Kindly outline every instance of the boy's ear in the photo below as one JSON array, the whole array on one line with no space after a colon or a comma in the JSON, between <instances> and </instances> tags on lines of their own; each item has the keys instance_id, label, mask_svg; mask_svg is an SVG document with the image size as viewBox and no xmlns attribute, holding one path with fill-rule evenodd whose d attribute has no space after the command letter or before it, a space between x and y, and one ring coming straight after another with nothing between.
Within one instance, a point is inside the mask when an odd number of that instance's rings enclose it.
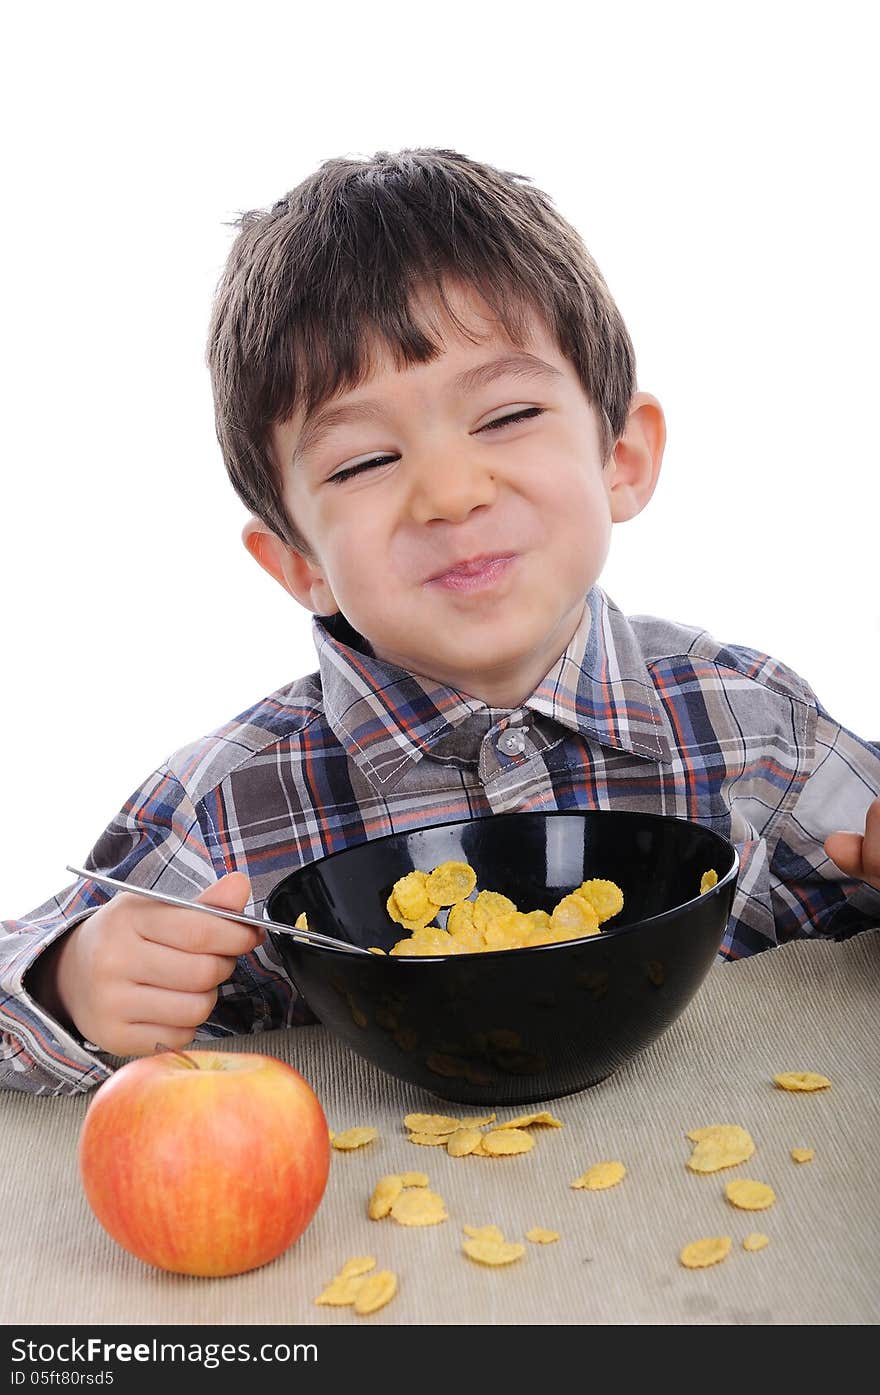
<instances>
[{"instance_id":1,"label":"boy's ear","mask_svg":"<svg viewBox=\"0 0 880 1395\"><path fill-rule=\"evenodd\" d=\"M263 569L303 606L316 614L329 615L337 613L339 608L319 563L294 549L256 517L250 517L243 526L241 536L245 547Z\"/></svg>"},{"instance_id":2,"label":"boy's ear","mask_svg":"<svg viewBox=\"0 0 880 1395\"><path fill-rule=\"evenodd\" d=\"M614 447L606 469L612 520L617 523L635 517L648 503L655 489L662 461L666 438L665 417L659 401L650 394L638 391L633 396L624 430Z\"/></svg>"}]
</instances>

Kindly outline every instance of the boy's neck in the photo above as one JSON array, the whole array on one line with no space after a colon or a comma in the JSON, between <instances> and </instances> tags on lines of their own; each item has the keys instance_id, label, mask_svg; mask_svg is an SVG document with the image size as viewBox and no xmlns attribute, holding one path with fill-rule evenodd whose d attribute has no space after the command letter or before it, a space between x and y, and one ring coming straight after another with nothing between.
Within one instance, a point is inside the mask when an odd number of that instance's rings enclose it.
<instances>
[{"instance_id":1,"label":"boy's neck","mask_svg":"<svg viewBox=\"0 0 880 1395\"><path fill-rule=\"evenodd\" d=\"M556 643L536 652L530 663L525 660L517 661L515 673L508 667L498 669L497 674L484 674L472 685L452 681L436 674L414 674L423 680L442 682L494 709L513 710L523 705L550 672L568 648L578 631L582 629L581 644L585 646L591 623L590 606L585 602L582 609L556 639Z\"/></svg>"}]
</instances>

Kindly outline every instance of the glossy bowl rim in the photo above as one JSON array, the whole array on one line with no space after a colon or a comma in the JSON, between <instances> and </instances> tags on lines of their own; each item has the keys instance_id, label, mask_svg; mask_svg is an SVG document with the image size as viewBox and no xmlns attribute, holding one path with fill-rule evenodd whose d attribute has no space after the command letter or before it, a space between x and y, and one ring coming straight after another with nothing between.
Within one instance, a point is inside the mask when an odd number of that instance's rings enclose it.
<instances>
[{"instance_id":1,"label":"glossy bowl rim","mask_svg":"<svg viewBox=\"0 0 880 1395\"><path fill-rule=\"evenodd\" d=\"M534 946L512 946L508 949L439 955L373 955L374 960L411 964L420 962L433 963L471 959L554 950L564 950L573 946L621 938L635 931L657 927L696 902L720 893L739 874L740 860L736 846L724 835L695 821L676 816L627 810L513 810L482 816L488 819L534 816L542 817L577 817L584 814L622 814L666 824L673 823L688 827L699 828L727 845L733 854L732 864L727 873L710 890L667 910L629 925L622 925L591 935ZM287 879L308 868L345 855L355 847L360 847L407 835L399 833L391 833L337 850L298 868L279 881L263 902L263 918L271 920L267 909L270 898ZM319 946L295 937L295 927L291 926L289 932L268 927L270 936L289 937L304 948L344 956L349 959L360 959L364 956L360 947L353 946L351 951ZM462 819L421 826L406 832L415 833L431 829L476 824L480 819Z\"/></svg>"}]
</instances>

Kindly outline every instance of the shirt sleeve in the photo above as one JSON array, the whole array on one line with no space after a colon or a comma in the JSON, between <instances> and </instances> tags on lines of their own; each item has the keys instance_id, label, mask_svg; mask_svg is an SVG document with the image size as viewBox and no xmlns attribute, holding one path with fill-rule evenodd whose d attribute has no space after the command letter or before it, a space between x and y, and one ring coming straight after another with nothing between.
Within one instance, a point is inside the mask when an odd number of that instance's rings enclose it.
<instances>
[{"instance_id":1,"label":"shirt sleeve","mask_svg":"<svg viewBox=\"0 0 880 1395\"><path fill-rule=\"evenodd\" d=\"M112 1057L94 1051L49 1015L28 993L28 973L44 950L110 899L113 893L82 877L23 918L0 923L0 1086L38 1094L65 1095L88 1091L112 1074ZM181 783L164 764L132 795L98 840L82 866L116 878L192 899L231 868L214 866L196 811Z\"/></svg>"},{"instance_id":2,"label":"shirt sleeve","mask_svg":"<svg viewBox=\"0 0 880 1395\"><path fill-rule=\"evenodd\" d=\"M880 892L865 882L848 877L824 852L824 842L829 834L839 831L863 832L868 805L880 794L880 747L867 742L840 725L817 703L809 770L805 780L782 825L771 859L771 895L779 941L816 936L841 940L867 928L880 927Z\"/></svg>"}]
</instances>

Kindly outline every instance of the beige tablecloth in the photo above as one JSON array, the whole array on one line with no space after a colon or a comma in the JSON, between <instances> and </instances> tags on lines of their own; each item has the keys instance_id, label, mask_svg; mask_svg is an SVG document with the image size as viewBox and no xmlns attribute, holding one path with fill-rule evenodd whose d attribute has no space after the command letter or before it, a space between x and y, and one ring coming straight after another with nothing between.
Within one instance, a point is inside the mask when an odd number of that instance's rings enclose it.
<instances>
[{"instance_id":1,"label":"beige tablecloth","mask_svg":"<svg viewBox=\"0 0 880 1395\"><path fill-rule=\"evenodd\" d=\"M451 1158L443 1148L419 1148L407 1141L401 1119L410 1110L457 1113L454 1107L388 1077L339 1046L318 1026L224 1043L224 1050L258 1050L287 1059L312 1082L335 1131L357 1124L378 1125L379 1139L354 1153L334 1152L325 1198L304 1236L279 1259L257 1271L227 1279L193 1279L156 1271L119 1249L93 1218L79 1184L76 1141L89 1098L36 1098L0 1092L0 1315L5 1324L355 1324L874 1324L880 1316L880 1040L880 933L872 930L839 945L801 942L712 970L693 1003L661 1039L600 1086L551 1103L563 1129L541 1129L532 1152L510 1158ZM381 1173L422 1169L446 1201L450 1219L430 1228L411 1229L366 1217L367 1198ZM347 1258L368 1253L399 1275L399 1292L388 1306L367 1318L348 1308L315 1307L313 1299ZM730 1171L700 1177L687 1170L687 1130L719 1122L742 1124L757 1143L752 1160ZM527 1244L524 1258L503 1269L482 1268L461 1253L462 1225L491 1223L517 1241L534 1225L562 1233L554 1245ZM770 1183L778 1200L760 1214L736 1210L723 1198L724 1183L736 1175ZM714 1235L731 1235L734 1248L721 1264L696 1272L681 1267L677 1254L688 1241ZM569 1184L592 1163L620 1158L629 1170L622 1184L603 1192L574 1191ZM833 1088L808 1095L773 1088L772 1074L786 1070L821 1071ZM741 1240L754 1229L771 1237L765 1250L747 1253ZM795 1165L790 1148L815 1148L814 1161Z\"/></svg>"}]
</instances>

